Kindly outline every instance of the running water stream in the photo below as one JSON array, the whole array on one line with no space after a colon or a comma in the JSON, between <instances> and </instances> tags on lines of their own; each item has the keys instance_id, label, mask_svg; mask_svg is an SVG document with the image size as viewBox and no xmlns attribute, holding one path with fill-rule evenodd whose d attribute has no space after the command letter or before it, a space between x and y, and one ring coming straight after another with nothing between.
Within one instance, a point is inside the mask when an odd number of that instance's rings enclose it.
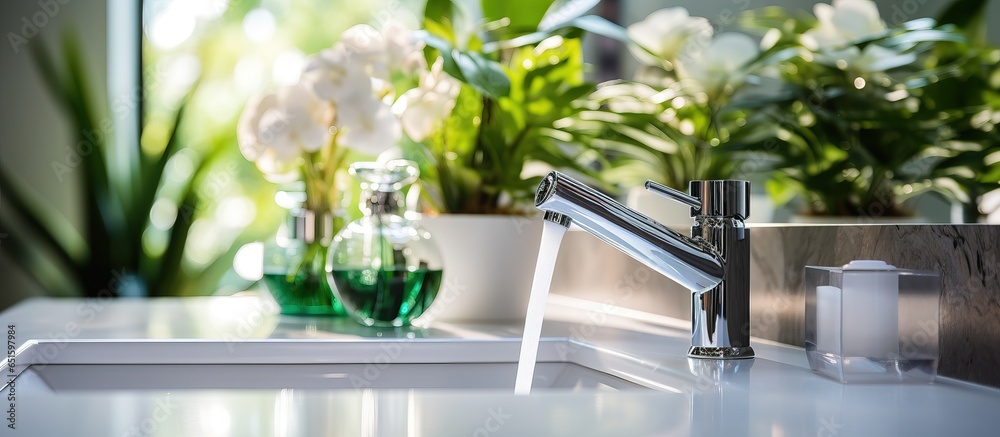
<instances>
[{"instance_id":1,"label":"running water stream","mask_svg":"<svg viewBox=\"0 0 1000 437\"><path fill-rule=\"evenodd\" d=\"M544 221L540 246L526 316L514 390L515 394L524 395L530 392L547 298L560 245L567 228L560 224L548 221Z\"/></svg>"}]
</instances>

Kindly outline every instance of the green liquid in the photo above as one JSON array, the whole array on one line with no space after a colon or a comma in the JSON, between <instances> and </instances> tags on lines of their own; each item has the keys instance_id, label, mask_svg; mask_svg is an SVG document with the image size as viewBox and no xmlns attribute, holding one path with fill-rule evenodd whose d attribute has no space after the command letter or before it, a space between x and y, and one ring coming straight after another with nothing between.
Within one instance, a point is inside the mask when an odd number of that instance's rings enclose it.
<instances>
[{"instance_id":1,"label":"green liquid","mask_svg":"<svg viewBox=\"0 0 1000 437\"><path fill-rule=\"evenodd\" d=\"M336 300L328 283L323 276L301 271L293 276L282 274L263 274L263 280L270 292L281 308L281 313L291 315L308 315L341 316L346 315L346 311L341 303Z\"/></svg>"},{"instance_id":2,"label":"green liquid","mask_svg":"<svg viewBox=\"0 0 1000 437\"><path fill-rule=\"evenodd\" d=\"M441 284L442 271L420 268L413 270L395 270L359 269L334 270L330 273L337 288L338 295L349 312L361 323L371 326L405 326L418 317L430 306L437 294Z\"/></svg>"}]
</instances>

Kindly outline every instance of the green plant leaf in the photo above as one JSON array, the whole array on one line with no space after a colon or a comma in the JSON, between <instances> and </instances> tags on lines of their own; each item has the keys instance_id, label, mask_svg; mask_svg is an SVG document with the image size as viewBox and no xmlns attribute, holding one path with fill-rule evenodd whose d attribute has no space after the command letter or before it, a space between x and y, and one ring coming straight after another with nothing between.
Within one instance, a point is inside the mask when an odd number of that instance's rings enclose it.
<instances>
[{"instance_id":1,"label":"green plant leaf","mask_svg":"<svg viewBox=\"0 0 1000 437\"><path fill-rule=\"evenodd\" d=\"M938 25L937 21L931 18L918 18L904 23L899 27L908 31L925 30L932 29Z\"/></svg>"},{"instance_id":2,"label":"green plant leaf","mask_svg":"<svg viewBox=\"0 0 1000 437\"><path fill-rule=\"evenodd\" d=\"M453 153L462 156L467 156L475 147L481 121L476 120L481 117L483 110L483 100L481 94L469 86L465 85L460 88L459 94L456 100L456 104L439 135L442 141L434 141L432 145L438 154Z\"/></svg>"},{"instance_id":3,"label":"green plant leaf","mask_svg":"<svg viewBox=\"0 0 1000 437\"><path fill-rule=\"evenodd\" d=\"M451 53L456 51L454 44L439 35L431 33L427 30L415 32L415 37L425 43L429 49L436 50L443 60L443 70L456 79L465 82L466 80L462 72ZM433 63L432 59L429 64Z\"/></svg>"},{"instance_id":4,"label":"green plant leaf","mask_svg":"<svg viewBox=\"0 0 1000 437\"><path fill-rule=\"evenodd\" d=\"M173 292L180 282L179 275L183 274L180 270L190 230L196 219L196 215L202 207L202 200L197 190L207 176L214 162L222 156L223 148L217 148L212 151L199 162L192 176L183 189L182 198L178 207L178 215L169 232L167 247L159 262L159 270L149 294L156 296L160 296L177 294Z\"/></svg>"},{"instance_id":5,"label":"green plant leaf","mask_svg":"<svg viewBox=\"0 0 1000 437\"><path fill-rule=\"evenodd\" d=\"M124 229L124 215L122 199L114 190L117 186L111 183L106 162L105 138L92 139L83 134L97 131L87 91L88 85L84 71L83 58L75 39L66 33L62 40L62 52L60 58L65 61L64 76L56 67L43 44L32 44L33 60L45 79L45 85L69 117L73 131L78 134L72 141L80 156L82 179L88 186L83 192L84 227L84 239L88 242L90 251L86 264L77 265L77 275L80 279L80 285L86 295L93 295L107 284L107 276L111 274L113 269L120 269L131 265L135 258L124 253L122 246L116 246L106 243L110 241L126 241L117 231ZM89 149L81 148L80 144L87 144Z\"/></svg>"},{"instance_id":6,"label":"green plant leaf","mask_svg":"<svg viewBox=\"0 0 1000 437\"><path fill-rule=\"evenodd\" d=\"M885 39L882 43L889 47L899 46L908 47L918 43L933 42L965 42L965 37L958 33L932 29L920 30L908 32Z\"/></svg>"},{"instance_id":7,"label":"green plant leaf","mask_svg":"<svg viewBox=\"0 0 1000 437\"><path fill-rule=\"evenodd\" d=\"M172 295L171 290L180 282L178 277L182 274L180 267L183 260L184 251L191 228L195 220L195 214L199 209L200 203L196 191L193 187L189 187L186 192L178 208L178 216L170 230L167 247L160 260L158 275L151 289L149 290L151 297Z\"/></svg>"},{"instance_id":8,"label":"green plant leaf","mask_svg":"<svg viewBox=\"0 0 1000 437\"><path fill-rule=\"evenodd\" d=\"M427 0L424 9L424 16L425 20L431 20L440 24L452 24L454 21L457 14L462 14L453 0Z\"/></svg>"},{"instance_id":9,"label":"green plant leaf","mask_svg":"<svg viewBox=\"0 0 1000 437\"><path fill-rule=\"evenodd\" d=\"M610 38L626 44L632 43L625 29L599 16L589 15L579 17L560 24L551 29L531 33L508 40L489 43L483 45L483 52L488 53L534 45L554 35L563 35L573 38L579 37L581 32L586 32Z\"/></svg>"},{"instance_id":10,"label":"green plant leaf","mask_svg":"<svg viewBox=\"0 0 1000 437\"><path fill-rule=\"evenodd\" d=\"M24 239L24 235L11 228L5 223L0 223L0 234L4 235L3 242L3 250L12 263L19 265L21 270L44 289L55 294L65 296L77 296L81 294L80 283L75 277L66 277L66 270L60 266L55 266L41 253L38 248Z\"/></svg>"},{"instance_id":11,"label":"green plant leaf","mask_svg":"<svg viewBox=\"0 0 1000 437\"><path fill-rule=\"evenodd\" d=\"M557 0L551 4L538 24L536 28L540 31L547 31L558 27L567 22L577 18L590 11L600 3L600 0Z\"/></svg>"},{"instance_id":12,"label":"green plant leaf","mask_svg":"<svg viewBox=\"0 0 1000 437\"><path fill-rule=\"evenodd\" d=\"M664 134L660 131L654 128L650 127L643 129L633 127L623 124L612 125L613 130L646 146L665 154L673 154L678 152L678 147L676 143L667 138L664 138Z\"/></svg>"},{"instance_id":13,"label":"green plant leaf","mask_svg":"<svg viewBox=\"0 0 1000 437\"><path fill-rule=\"evenodd\" d=\"M496 39L508 39L534 31L539 25L553 1L554 0L481 0L481 5L486 22L498 21L505 18L509 20L508 25L498 30Z\"/></svg>"},{"instance_id":14,"label":"green plant leaf","mask_svg":"<svg viewBox=\"0 0 1000 437\"><path fill-rule=\"evenodd\" d=\"M0 193L5 201L7 211L14 213L33 235L37 236L45 246L55 254L57 259L63 263L63 267L75 272L78 267L88 255L88 248L82 238L73 226L63 215L41 202L32 202L28 199L41 199L41 196L29 196L21 186L9 177L3 166L0 166L0 185L3 189Z\"/></svg>"},{"instance_id":15,"label":"green plant leaf","mask_svg":"<svg viewBox=\"0 0 1000 437\"><path fill-rule=\"evenodd\" d=\"M592 34L599 35L610 38L623 43L630 43L631 41L627 34L626 30L622 27L602 17L594 15L587 15L566 22L556 28L576 28Z\"/></svg>"},{"instance_id":16,"label":"green plant leaf","mask_svg":"<svg viewBox=\"0 0 1000 437\"><path fill-rule=\"evenodd\" d=\"M443 38L452 45L462 50L478 50L480 42L476 34L478 32L476 19L465 8L462 1L448 0L429 0L425 6L424 23L424 28Z\"/></svg>"},{"instance_id":17,"label":"green plant leaf","mask_svg":"<svg viewBox=\"0 0 1000 437\"><path fill-rule=\"evenodd\" d=\"M571 104L580 99L592 93L596 89L595 85L586 82L585 84L577 85L567 89L552 98L553 104L558 107L569 109Z\"/></svg>"},{"instance_id":18,"label":"green plant leaf","mask_svg":"<svg viewBox=\"0 0 1000 437\"><path fill-rule=\"evenodd\" d=\"M152 207L156 199L158 189L162 183L164 172L169 161L182 147L180 131L183 124L184 114L197 85L197 83L181 101L176 112L173 117L174 122L167 137L166 143L159 157L154 160L143 176L142 191L135 213L141 215L132 218L135 223L139 225L138 234L133 235L135 239L140 237L147 221L148 212Z\"/></svg>"},{"instance_id":19,"label":"green plant leaf","mask_svg":"<svg viewBox=\"0 0 1000 437\"><path fill-rule=\"evenodd\" d=\"M510 80L500 63L487 58L483 54L476 52L462 52L454 49L451 54L466 83L485 95L495 99L506 96L510 93Z\"/></svg>"},{"instance_id":20,"label":"green plant leaf","mask_svg":"<svg viewBox=\"0 0 1000 437\"><path fill-rule=\"evenodd\" d=\"M980 177L980 182L990 187L989 189L990 191L1000 189L1000 168L1000 164L995 164L988 168L988 171L983 173Z\"/></svg>"}]
</instances>

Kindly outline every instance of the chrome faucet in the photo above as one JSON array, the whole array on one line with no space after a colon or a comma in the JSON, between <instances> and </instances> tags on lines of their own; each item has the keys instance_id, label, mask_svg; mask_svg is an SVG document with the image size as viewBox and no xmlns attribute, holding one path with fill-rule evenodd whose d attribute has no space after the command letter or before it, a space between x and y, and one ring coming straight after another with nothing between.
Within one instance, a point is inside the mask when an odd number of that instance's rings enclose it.
<instances>
[{"instance_id":1,"label":"chrome faucet","mask_svg":"<svg viewBox=\"0 0 1000 437\"><path fill-rule=\"evenodd\" d=\"M692 345L687 355L694 358L735 359L752 358L754 353L750 345L749 290L749 231L743 222L749 215L749 182L729 180L690 181L688 194L650 181L646 181L645 189L689 206L694 220L691 237L687 237L563 174L553 171L544 178L536 191L535 206L546 212L545 219L568 227L572 223L692 291Z\"/></svg>"}]
</instances>

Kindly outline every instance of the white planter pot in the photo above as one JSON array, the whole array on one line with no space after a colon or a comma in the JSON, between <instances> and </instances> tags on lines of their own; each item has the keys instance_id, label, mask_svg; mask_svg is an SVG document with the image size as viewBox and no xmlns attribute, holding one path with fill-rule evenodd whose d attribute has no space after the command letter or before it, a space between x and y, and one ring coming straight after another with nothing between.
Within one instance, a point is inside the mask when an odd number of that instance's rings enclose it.
<instances>
[{"instance_id":1,"label":"white planter pot","mask_svg":"<svg viewBox=\"0 0 1000 437\"><path fill-rule=\"evenodd\" d=\"M542 219L494 215L467 215L451 214L424 218L420 224L431 233L441 252L444 264L443 281L437 297L421 321L426 322L435 320L456 321L495 322L524 319L541 237Z\"/></svg>"}]
</instances>

